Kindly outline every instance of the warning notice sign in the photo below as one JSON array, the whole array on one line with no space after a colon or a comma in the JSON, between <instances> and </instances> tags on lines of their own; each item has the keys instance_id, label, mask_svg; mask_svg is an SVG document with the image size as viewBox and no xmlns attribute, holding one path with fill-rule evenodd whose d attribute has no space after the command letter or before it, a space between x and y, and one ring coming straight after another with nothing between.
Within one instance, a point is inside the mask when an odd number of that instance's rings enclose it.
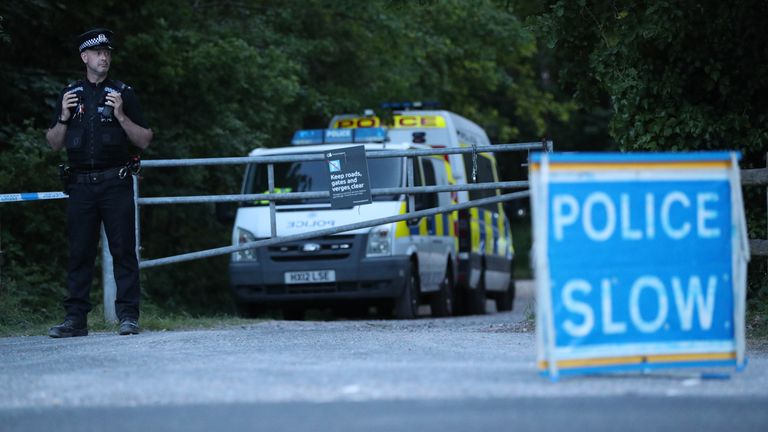
<instances>
[{"instance_id":1,"label":"warning notice sign","mask_svg":"<svg viewBox=\"0 0 768 432\"><path fill-rule=\"evenodd\" d=\"M329 185L331 208L350 208L358 205L371 203L370 183L364 146L355 146L335 150L325 153L325 159L330 178Z\"/></svg>"}]
</instances>

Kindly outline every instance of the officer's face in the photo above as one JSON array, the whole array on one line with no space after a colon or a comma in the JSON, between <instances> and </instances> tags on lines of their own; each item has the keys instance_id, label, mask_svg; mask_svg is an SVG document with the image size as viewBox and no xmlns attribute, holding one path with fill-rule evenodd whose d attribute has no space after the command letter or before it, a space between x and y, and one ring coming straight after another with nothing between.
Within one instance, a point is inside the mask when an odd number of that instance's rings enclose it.
<instances>
[{"instance_id":1,"label":"officer's face","mask_svg":"<svg viewBox=\"0 0 768 432\"><path fill-rule=\"evenodd\" d=\"M108 72L111 62L111 51L106 49L93 49L91 50L86 50L81 53L81 58L86 65L87 68L92 72L98 75L103 75Z\"/></svg>"}]
</instances>

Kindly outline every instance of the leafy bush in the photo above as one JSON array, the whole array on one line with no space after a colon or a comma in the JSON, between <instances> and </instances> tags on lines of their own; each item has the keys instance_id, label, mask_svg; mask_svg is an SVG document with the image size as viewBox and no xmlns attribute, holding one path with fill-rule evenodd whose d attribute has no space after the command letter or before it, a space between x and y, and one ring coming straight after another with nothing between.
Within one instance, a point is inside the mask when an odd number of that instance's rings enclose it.
<instances>
[{"instance_id":1,"label":"leafy bush","mask_svg":"<svg viewBox=\"0 0 768 432\"><path fill-rule=\"evenodd\" d=\"M96 25L114 29L116 40L110 76L134 86L156 138L143 157L153 159L242 156L255 147L284 145L296 128L323 127L333 114L376 108L383 101L439 100L444 107L471 117L494 131L496 140L537 139L544 135L548 118L564 120L572 106L558 102L541 87L535 65L537 53L536 40L504 3L487 0L470 3L458 0L410 2L380 0L362 4L356 1L302 1L196 2L88 0L71 5L65 2L7 2L0 5L0 79L4 84L0 102L6 108L0 115L0 192L59 190L55 167L65 156L49 151L44 138L60 88L84 74L72 39L79 32ZM0 276L0 326L26 319L48 320L60 318L66 255L64 201L2 204L0 211L4 262ZM225 257L150 269L142 272L144 303L180 313L222 313L229 310ZM212 205L145 206L141 210L142 258L155 258L224 245L230 242L229 228L214 222ZM145 169L140 187L142 197L237 193L243 167Z\"/></svg>"}]
</instances>

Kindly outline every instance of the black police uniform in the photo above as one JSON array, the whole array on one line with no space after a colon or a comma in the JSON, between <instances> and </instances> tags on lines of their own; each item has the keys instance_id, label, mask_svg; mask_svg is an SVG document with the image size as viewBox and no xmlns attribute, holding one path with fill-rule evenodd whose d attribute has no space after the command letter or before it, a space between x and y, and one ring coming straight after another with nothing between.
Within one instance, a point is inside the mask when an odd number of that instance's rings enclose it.
<instances>
[{"instance_id":1,"label":"black police uniform","mask_svg":"<svg viewBox=\"0 0 768 432\"><path fill-rule=\"evenodd\" d=\"M105 92L121 92L124 114L137 125L148 128L138 100L132 88L116 80L108 79L95 85L86 79L73 83L61 92L51 127L55 126L61 114L61 102L65 92L75 90L79 96L79 102L69 123L64 140L71 172L68 184L67 222L68 226L69 255L67 285L68 295L64 302L66 318L81 326L87 323L87 314L92 308L89 298L100 227L103 221L112 257L117 288L115 305L118 318L138 320L140 293L138 260L136 255L134 198L132 175L121 176L120 171L129 161L129 139L113 114L104 115Z\"/></svg>"}]
</instances>

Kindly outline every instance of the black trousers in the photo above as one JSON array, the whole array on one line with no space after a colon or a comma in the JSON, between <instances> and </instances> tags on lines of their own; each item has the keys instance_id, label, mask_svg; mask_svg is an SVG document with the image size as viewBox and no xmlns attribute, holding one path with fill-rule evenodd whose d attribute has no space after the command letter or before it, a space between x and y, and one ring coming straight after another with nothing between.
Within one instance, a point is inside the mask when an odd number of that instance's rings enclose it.
<instances>
[{"instance_id":1,"label":"black trousers","mask_svg":"<svg viewBox=\"0 0 768 432\"><path fill-rule=\"evenodd\" d=\"M80 183L74 182L70 184L67 211L69 254L67 283L68 295L64 302L67 317L78 322L87 322L87 314L92 308L89 296L92 283L101 222L103 221L111 255L113 259L114 275L117 287L115 305L118 319L139 318L139 307L140 293L138 261L136 256L135 221L133 194L133 183L131 174L121 180L116 174L95 183Z\"/></svg>"}]
</instances>

